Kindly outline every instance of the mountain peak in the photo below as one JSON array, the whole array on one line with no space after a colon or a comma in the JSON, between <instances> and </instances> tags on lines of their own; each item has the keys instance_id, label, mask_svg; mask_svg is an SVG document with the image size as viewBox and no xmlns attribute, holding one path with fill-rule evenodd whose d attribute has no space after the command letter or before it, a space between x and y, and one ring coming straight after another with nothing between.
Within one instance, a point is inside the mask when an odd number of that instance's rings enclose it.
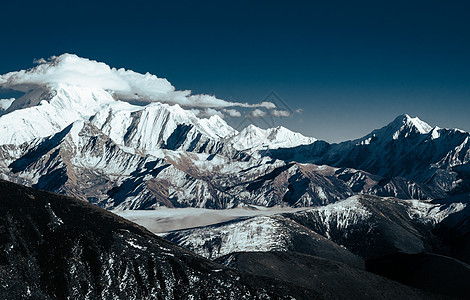
<instances>
[{"instance_id":1,"label":"mountain peak","mask_svg":"<svg viewBox=\"0 0 470 300\"><path fill-rule=\"evenodd\" d=\"M430 132L433 128L428 124L417 117L414 117L414 118L407 114L404 114L399 116L391 123L393 124L401 127L405 126L407 127L416 129L419 133L424 134L426 134Z\"/></svg>"},{"instance_id":2,"label":"mountain peak","mask_svg":"<svg viewBox=\"0 0 470 300\"><path fill-rule=\"evenodd\" d=\"M386 139L388 139L391 137L395 140L401 138L406 138L411 135L420 134L427 134L432 131L433 128L428 124L417 117L412 117L407 114L403 114L396 117L392 122L380 129L375 130L369 135L364 138L367 139L371 136L379 137L381 136Z\"/></svg>"},{"instance_id":3,"label":"mountain peak","mask_svg":"<svg viewBox=\"0 0 470 300\"><path fill-rule=\"evenodd\" d=\"M278 126L273 128L265 129L260 128L252 124L250 124L237 134L232 137L231 141L234 147L239 150L269 148L273 149L278 148L285 148L312 143L317 139L310 137L306 137L299 133L290 130L282 126Z\"/></svg>"}]
</instances>

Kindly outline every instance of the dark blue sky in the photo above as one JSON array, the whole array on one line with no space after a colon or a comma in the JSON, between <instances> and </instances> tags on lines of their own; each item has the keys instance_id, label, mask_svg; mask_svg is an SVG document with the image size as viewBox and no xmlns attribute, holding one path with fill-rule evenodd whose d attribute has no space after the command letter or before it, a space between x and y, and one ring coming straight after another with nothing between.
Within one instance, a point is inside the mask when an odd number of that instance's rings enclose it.
<instances>
[{"instance_id":1,"label":"dark blue sky","mask_svg":"<svg viewBox=\"0 0 470 300\"><path fill-rule=\"evenodd\" d=\"M291 109L303 108L303 113L275 121L304 134L331 141L337 141L359 137L393 120L397 115L405 113L419 117L432 125L470 130L470 4L466 1L387 1L324 1L313 3L291 1L275 2L171 1L160 3L153 1L35 1L18 1L3 2L0 17L2 23L0 73L31 67L33 58L49 57L67 52L104 62L115 67L123 67L140 72L149 72L168 79L178 89L190 89L197 93L213 94L222 99L258 103L271 91L275 90Z\"/></svg>"}]
</instances>

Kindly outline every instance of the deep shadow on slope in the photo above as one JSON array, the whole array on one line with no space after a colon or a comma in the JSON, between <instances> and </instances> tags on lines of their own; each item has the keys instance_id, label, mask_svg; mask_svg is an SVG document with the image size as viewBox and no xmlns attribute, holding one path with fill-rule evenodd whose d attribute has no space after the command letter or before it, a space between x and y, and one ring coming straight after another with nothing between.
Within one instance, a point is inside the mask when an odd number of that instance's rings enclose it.
<instances>
[{"instance_id":1,"label":"deep shadow on slope","mask_svg":"<svg viewBox=\"0 0 470 300\"><path fill-rule=\"evenodd\" d=\"M286 217L328 238L337 244L342 245L355 254L365 259L369 259L397 252L414 253L429 251L440 245L440 240L432 232L432 227L413 220L400 200L391 198L383 199L379 197L367 195L358 196L361 205L368 211L369 215L347 215L340 219L333 217L325 220L323 215L314 209L301 212L282 214Z\"/></svg>"},{"instance_id":2,"label":"deep shadow on slope","mask_svg":"<svg viewBox=\"0 0 470 300\"><path fill-rule=\"evenodd\" d=\"M428 253L411 254L397 253L371 260L366 262L367 270L405 284L428 291L435 293L466 299L470 298L470 287L469 283L470 275L470 266L455 259L444 256Z\"/></svg>"},{"instance_id":3,"label":"deep shadow on slope","mask_svg":"<svg viewBox=\"0 0 470 300\"><path fill-rule=\"evenodd\" d=\"M273 277L318 291L333 299L416 299L423 298L432 299L434 296L387 279L352 267L342 263L304 254L293 252L237 252L217 259L217 262L223 263L236 269L254 274L269 276Z\"/></svg>"}]
</instances>

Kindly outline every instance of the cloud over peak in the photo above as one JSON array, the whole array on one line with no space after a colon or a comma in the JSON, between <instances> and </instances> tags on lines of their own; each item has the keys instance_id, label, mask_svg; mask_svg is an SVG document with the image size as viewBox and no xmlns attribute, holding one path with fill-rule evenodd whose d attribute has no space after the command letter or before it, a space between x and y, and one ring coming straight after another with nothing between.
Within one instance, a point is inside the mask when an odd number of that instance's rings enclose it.
<instances>
[{"instance_id":1,"label":"cloud over peak","mask_svg":"<svg viewBox=\"0 0 470 300\"><path fill-rule=\"evenodd\" d=\"M119 69L113 68L104 63L79 57L73 54L64 54L47 59L38 59L33 62L38 65L33 68L5 74L0 76L0 88L9 89L25 92L41 86L56 86L62 84L91 88L98 88L110 91L118 99L126 101L134 101L144 103L159 102L171 104L178 104L185 107L194 108L203 108L208 115L217 114L212 110L231 107L254 107L275 108L274 103L266 102L258 104L252 104L236 102L231 102L216 98L215 96L202 94L194 95L188 90L178 91L167 79L158 77L149 73L143 74L121 68ZM238 114L231 108L227 113L234 116Z\"/></svg>"}]
</instances>

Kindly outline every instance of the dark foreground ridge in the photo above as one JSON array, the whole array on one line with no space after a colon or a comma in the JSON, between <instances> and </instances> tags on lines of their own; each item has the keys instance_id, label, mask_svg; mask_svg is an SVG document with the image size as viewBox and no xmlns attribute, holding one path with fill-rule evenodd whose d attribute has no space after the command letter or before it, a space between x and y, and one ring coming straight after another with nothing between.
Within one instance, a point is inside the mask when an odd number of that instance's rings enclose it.
<instances>
[{"instance_id":1,"label":"dark foreground ridge","mask_svg":"<svg viewBox=\"0 0 470 300\"><path fill-rule=\"evenodd\" d=\"M297 299L322 298L320 293L270 278L241 273L197 256L158 237L139 226L102 209L79 200L25 187L0 180L0 295L0 299L201 299L219 299L223 298L242 299L290 299L290 295Z\"/></svg>"},{"instance_id":2,"label":"dark foreground ridge","mask_svg":"<svg viewBox=\"0 0 470 300\"><path fill-rule=\"evenodd\" d=\"M422 292L397 283L380 276L355 268L343 263L295 252L240 252L227 255L215 260L244 272L272 277L308 288L316 291L320 291L326 298L335 299L397 299L420 298L424 296ZM435 295L426 295L431 299Z\"/></svg>"},{"instance_id":3,"label":"dark foreground ridge","mask_svg":"<svg viewBox=\"0 0 470 300\"><path fill-rule=\"evenodd\" d=\"M470 266L458 260L444 256L430 253L407 254L403 253L396 253L382 257L367 261L367 270L417 288L423 289L434 293L446 295L462 299L467 299L470 295L470 287L468 280L470 277Z\"/></svg>"}]
</instances>

